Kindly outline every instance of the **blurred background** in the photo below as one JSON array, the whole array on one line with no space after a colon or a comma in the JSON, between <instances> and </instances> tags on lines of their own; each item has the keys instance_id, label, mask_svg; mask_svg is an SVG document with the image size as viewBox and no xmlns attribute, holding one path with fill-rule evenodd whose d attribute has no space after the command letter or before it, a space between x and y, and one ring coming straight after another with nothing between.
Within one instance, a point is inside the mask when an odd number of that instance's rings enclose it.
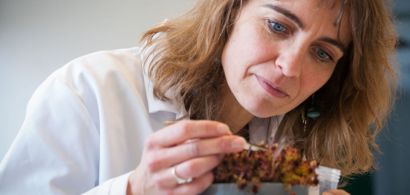
<instances>
[{"instance_id":1,"label":"blurred background","mask_svg":"<svg viewBox=\"0 0 410 195\"><path fill-rule=\"evenodd\" d=\"M142 32L151 26L168 18L181 14L191 6L196 0L121 0L117 1L101 0L75 0L67 1L45 0L0 0L0 129L0 159L2 159L17 133L24 118L25 108L30 97L36 88L49 74L69 61L75 58L94 51L131 47L136 45ZM400 65L399 97L387 127L379 137L382 153L377 155L378 168L376 172L352 177L345 189L354 194L372 194L381 195L392 194L399 195L410 194L410 65L410 0L395 0L394 5L394 11L398 30L401 39L398 49L398 61Z\"/></svg>"}]
</instances>

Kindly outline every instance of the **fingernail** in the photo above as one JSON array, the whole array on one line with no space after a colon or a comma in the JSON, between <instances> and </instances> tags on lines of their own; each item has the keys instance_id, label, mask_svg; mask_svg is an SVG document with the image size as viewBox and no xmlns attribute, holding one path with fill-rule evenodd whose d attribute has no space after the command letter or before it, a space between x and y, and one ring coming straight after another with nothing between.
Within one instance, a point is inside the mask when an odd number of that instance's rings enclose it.
<instances>
[{"instance_id":1,"label":"fingernail","mask_svg":"<svg viewBox=\"0 0 410 195\"><path fill-rule=\"evenodd\" d=\"M231 148L236 150L243 149L244 149L246 142L243 138L239 137L237 138L235 138L231 143Z\"/></svg>"},{"instance_id":2,"label":"fingernail","mask_svg":"<svg viewBox=\"0 0 410 195\"><path fill-rule=\"evenodd\" d=\"M229 127L225 124L219 124L218 127L218 131L222 134L230 134L230 132Z\"/></svg>"}]
</instances>

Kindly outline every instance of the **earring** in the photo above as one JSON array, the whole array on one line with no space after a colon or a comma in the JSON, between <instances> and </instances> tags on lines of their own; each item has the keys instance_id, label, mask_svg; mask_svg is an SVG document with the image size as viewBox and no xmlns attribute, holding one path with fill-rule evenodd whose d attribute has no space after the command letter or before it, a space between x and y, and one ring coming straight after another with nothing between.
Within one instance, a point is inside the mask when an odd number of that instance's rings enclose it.
<instances>
[{"instance_id":1,"label":"earring","mask_svg":"<svg viewBox=\"0 0 410 195\"><path fill-rule=\"evenodd\" d=\"M316 107L314 101L314 95L312 95L310 104L306 111L306 116L311 119L315 119L319 117L320 116L320 112Z\"/></svg>"},{"instance_id":2,"label":"earring","mask_svg":"<svg viewBox=\"0 0 410 195\"><path fill-rule=\"evenodd\" d=\"M303 132L306 132L308 124L308 121L309 119L314 120L320 116L320 112L319 111L316 107L314 101L314 95L312 95L310 103L307 108L304 109L301 116L303 127Z\"/></svg>"},{"instance_id":3,"label":"earring","mask_svg":"<svg viewBox=\"0 0 410 195\"><path fill-rule=\"evenodd\" d=\"M306 113L305 109L302 113L301 117L303 126L303 132L305 133L307 129L307 121L306 117Z\"/></svg>"}]
</instances>

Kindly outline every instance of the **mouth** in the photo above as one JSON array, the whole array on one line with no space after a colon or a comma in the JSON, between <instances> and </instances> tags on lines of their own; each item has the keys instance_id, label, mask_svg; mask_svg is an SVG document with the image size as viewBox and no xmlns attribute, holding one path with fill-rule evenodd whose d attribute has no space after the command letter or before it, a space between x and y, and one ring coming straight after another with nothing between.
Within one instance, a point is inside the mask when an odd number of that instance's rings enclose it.
<instances>
[{"instance_id":1,"label":"mouth","mask_svg":"<svg viewBox=\"0 0 410 195\"><path fill-rule=\"evenodd\" d=\"M260 77L257 75L255 75L256 78L258 82L264 90L270 94L272 96L280 98L285 98L289 96L289 95L278 87L261 77Z\"/></svg>"}]
</instances>

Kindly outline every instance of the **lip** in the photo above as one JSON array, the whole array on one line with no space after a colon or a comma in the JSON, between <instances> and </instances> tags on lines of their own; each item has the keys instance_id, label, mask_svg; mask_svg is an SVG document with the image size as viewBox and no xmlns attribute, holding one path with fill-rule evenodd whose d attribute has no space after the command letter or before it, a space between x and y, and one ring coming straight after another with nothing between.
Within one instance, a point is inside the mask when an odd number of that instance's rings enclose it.
<instances>
[{"instance_id":1,"label":"lip","mask_svg":"<svg viewBox=\"0 0 410 195\"><path fill-rule=\"evenodd\" d=\"M289 96L289 95L282 90L278 87L275 86L266 80L261 77L260 77L257 75L255 75L256 78L258 82L264 90L268 92L271 95L275 97L281 98L285 98Z\"/></svg>"}]
</instances>

